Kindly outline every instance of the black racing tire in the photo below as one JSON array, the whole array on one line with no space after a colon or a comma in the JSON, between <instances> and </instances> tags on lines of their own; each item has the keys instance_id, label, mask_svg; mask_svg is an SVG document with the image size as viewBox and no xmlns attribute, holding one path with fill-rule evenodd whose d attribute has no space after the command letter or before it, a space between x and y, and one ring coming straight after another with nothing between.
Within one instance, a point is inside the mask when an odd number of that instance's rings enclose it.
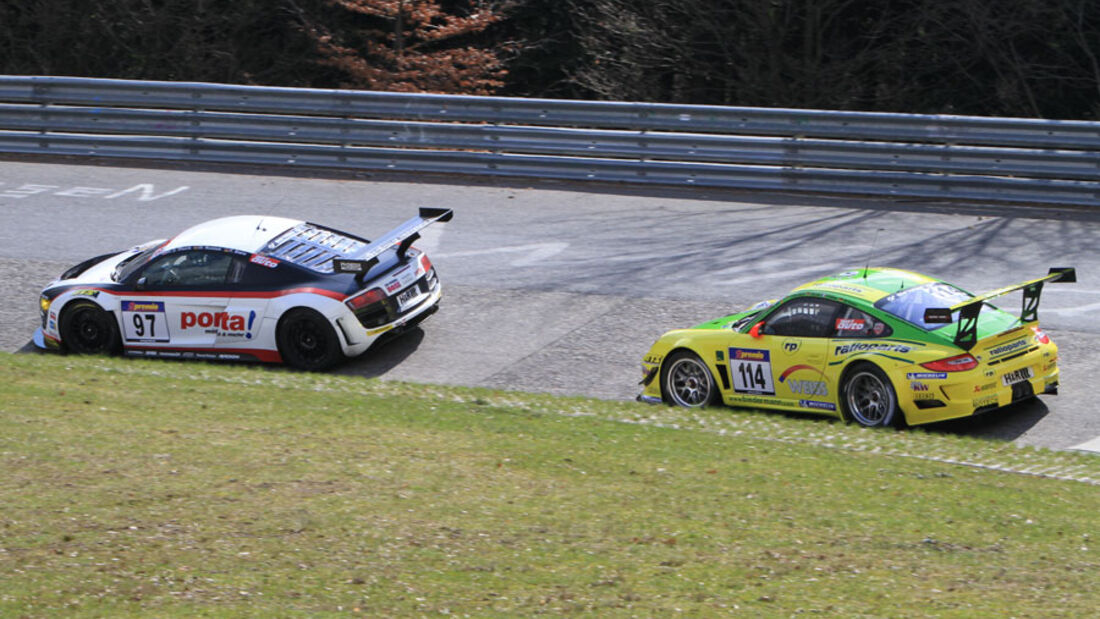
<instances>
[{"instance_id":1,"label":"black racing tire","mask_svg":"<svg viewBox=\"0 0 1100 619\"><path fill-rule=\"evenodd\" d=\"M866 427L894 427L899 426L903 416L898 406L896 393L889 379L883 371L872 363L856 363L845 372L841 389L841 404L847 419Z\"/></svg>"},{"instance_id":2,"label":"black racing tire","mask_svg":"<svg viewBox=\"0 0 1100 619\"><path fill-rule=\"evenodd\" d=\"M288 365L297 369L308 371L321 371L331 368L345 359L336 331L325 317L314 310L307 308L294 308L285 313L279 322L277 330L277 346L283 361Z\"/></svg>"},{"instance_id":3,"label":"black racing tire","mask_svg":"<svg viewBox=\"0 0 1100 619\"><path fill-rule=\"evenodd\" d=\"M682 350L670 355L662 365L660 381L662 397L669 404L689 408L696 408L714 405L721 402L719 390L711 372L704 362L693 352Z\"/></svg>"},{"instance_id":4,"label":"black racing tire","mask_svg":"<svg viewBox=\"0 0 1100 619\"><path fill-rule=\"evenodd\" d=\"M121 351L121 342L118 325L113 314L105 310L98 305L89 301L79 301L70 304L64 308L60 316L59 329L62 344L70 353L91 355L104 354L113 355Z\"/></svg>"}]
</instances>

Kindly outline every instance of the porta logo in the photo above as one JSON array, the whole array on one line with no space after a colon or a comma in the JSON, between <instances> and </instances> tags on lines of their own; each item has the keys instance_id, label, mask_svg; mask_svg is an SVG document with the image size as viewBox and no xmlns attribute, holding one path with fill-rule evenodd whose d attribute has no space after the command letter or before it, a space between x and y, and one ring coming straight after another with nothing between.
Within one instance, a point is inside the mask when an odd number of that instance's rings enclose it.
<instances>
[{"instance_id":1,"label":"porta logo","mask_svg":"<svg viewBox=\"0 0 1100 619\"><path fill-rule=\"evenodd\" d=\"M256 315L256 311L249 311L247 315L243 314L234 314L227 312L181 312L181 329L187 329L197 327L205 329L211 329L216 328L220 334L238 337L242 335L248 340L252 337L251 331Z\"/></svg>"}]
</instances>

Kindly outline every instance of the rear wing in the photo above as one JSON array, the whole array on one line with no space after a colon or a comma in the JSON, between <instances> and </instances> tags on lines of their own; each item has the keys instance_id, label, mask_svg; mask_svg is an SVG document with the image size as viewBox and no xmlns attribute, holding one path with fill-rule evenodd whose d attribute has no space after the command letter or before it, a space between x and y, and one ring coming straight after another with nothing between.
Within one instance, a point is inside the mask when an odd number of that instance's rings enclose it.
<instances>
[{"instance_id":1,"label":"rear wing","mask_svg":"<svg viewBox=\"0 0 1100 619\"><path fill-rule=\"evenodd\" d=\"M1037 321L1037 311L1043 284L1047 282L1072 283L1076 282L1076 273L1074 267L1056 267L1050 269L1048 275L991 291L946 308L927 308L923 317L926 324L951 324L954 311L959 311L959 320L954 343L964 350L969 350L977 344L977 320L984 302L1017 290L1023 290L1022 310L1019 319L1022 324Z\"/></svg>"},{"instance_id":2,"label":"rear wing","mask_svg":"<svg viewBox=\"0 0 1100 619\"><path fill-rule=\"evenodd\" d=\"M361 284L364 277L378 261L378 257L388 250L396 246L399 259L403 257L413 242L420 238L419 231L436 222L446 222L453 218L453 209L421 207L418 216L411 218L378 239L372 242L361 251L349 258L333 258L333 271L337 273L350 273L355 274L357 282Z\"/></svg>"}]
</instances>

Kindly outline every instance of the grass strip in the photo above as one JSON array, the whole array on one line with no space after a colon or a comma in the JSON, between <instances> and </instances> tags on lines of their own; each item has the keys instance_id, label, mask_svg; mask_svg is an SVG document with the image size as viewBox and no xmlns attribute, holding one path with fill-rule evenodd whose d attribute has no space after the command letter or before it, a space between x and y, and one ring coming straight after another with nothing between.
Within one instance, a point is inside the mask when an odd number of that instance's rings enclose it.
<instances>
[{"instance_id":1,"label":"grass strip","mask_svg":"<svg viewBox=\"0 0 1100 619\"><path fill-rule=\"evenodd\" d=\"M693 412L637 404L294 373L264 368L34 355L1 355L0 365L0 617L447 616L501 617L583 613L601 617L817 614L856 617L1088 616L1100 605L1095 537L1100 458L920 432L874 432L841 424L722 409Z\"/></svg>"}]
</instances>

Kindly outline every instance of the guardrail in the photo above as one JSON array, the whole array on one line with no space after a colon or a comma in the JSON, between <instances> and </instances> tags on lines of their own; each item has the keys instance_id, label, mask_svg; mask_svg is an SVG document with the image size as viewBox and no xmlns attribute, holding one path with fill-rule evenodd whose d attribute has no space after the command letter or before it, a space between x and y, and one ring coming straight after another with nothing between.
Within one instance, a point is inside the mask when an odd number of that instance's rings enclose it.
<instances>
[{"instance_id":1,"label":"guardrail","mask_svg":"<svg viewBox=\"0 0 1100 619\"><path fill-rule=\"evenodd\" d=\"M0 75L0 152L114 157L528 177L973 200L1100 205L1100 123L1095 122L560 100L261 87L230 85Z\"/></svg>"}]
</instances>

